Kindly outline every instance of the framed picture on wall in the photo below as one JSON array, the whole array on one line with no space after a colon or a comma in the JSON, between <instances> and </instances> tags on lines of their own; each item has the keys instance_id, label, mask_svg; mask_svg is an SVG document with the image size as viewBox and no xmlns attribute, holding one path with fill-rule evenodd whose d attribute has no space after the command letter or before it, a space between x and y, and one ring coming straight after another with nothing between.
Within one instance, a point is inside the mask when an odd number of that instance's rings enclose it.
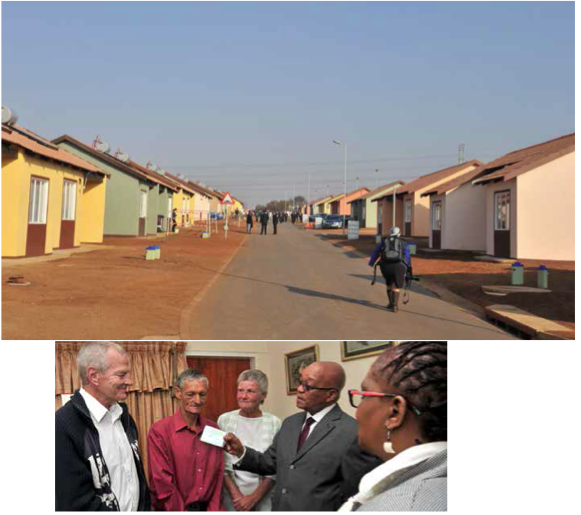
<instances>
[{"instance_id":1,"label":"framed picture on wall","mask_svg":"<svg viewBox=\"0 0 581 515\"><path fill-rule=\"evenodd\" d=\"M345 361L363 358L379 354L390 347L398 343L395 341L343 341L341 344L341 355L342 361Z\"/></svg>"},{"instance_id":2,"label":"framed picture on wall","mask_svg":"<svg viewBox=\"0 0 581 515\"><path fill-rule=\"evenodd\" d=\"M285 354L285 366L287 382L287 394L292 395L296 394L302 370L314 362L319 360L319 352L318 345L316 345Z\"/></svg>"}]
</instances>

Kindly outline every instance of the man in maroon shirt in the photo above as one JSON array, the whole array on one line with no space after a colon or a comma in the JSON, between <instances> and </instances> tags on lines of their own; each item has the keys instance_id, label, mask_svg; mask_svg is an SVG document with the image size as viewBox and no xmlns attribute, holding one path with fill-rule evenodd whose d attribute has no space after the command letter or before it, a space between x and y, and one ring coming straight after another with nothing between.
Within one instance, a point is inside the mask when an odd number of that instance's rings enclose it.
<instances>
[{"instance_id":1,"label":"man in maroon shirt","mask_svg":"<svg viewBox=\"0 0 581 515\"><path fill-rule=\"evenodd\" d=\"M224 473L224 460L223 449L204 443L200 439L206 425L218 428L216 423L208 420L201 414L208 393L208 380L200 371L188 369L178 377L175 393L179 401L179 409L173 416L167 417L153 424L148 435L149 481L152 494L152 506L159 511L221 511L221 495Z\"/></svg>"}]
</instances>

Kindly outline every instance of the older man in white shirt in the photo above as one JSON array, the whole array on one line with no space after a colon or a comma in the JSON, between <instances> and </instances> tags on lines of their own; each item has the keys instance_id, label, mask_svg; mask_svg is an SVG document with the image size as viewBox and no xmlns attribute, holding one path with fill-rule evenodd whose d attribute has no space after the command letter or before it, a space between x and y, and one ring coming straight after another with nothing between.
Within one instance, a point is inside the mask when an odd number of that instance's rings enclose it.
<instances>
[{"instance_id":1,"label":"older man in white shirt","mask_svg":"<svg viewBox=\"0 0 581 515\"><path fill-rule=\"evenodd\" d=\"M118 402L126 399L128 388L131 384L129 358L122 346L110 342L93 342L83 345L76 359L83 387L75 393L67 404L56 413L56 511L95 511L100 510L149 511L150 500L138 447L137 429L125 405Z\"/></svg>"}]
</instances>

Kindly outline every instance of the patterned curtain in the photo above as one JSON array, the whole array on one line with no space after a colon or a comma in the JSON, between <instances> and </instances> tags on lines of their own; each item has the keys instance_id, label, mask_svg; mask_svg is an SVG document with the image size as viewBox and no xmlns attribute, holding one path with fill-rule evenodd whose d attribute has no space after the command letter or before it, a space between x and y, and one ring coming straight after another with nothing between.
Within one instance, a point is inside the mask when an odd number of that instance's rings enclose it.
<instances>
[{"instance_id":1,"label":"patterned curtain","mask_svg":"<svg viewBox=\"0 0 581 515\"><path fill-rule=\"evenodd\" d=\"M147 450L147 436L150 428L153 423L174 413L177 409L177 404L171 393L174 378L187 368L185 352L186 342L129 342L122 341L116 342L124 347L130 356L132 371L131 378L132 382L126 403L139 431L139 445L146 472L148 463ZM61 407L61 394L73 394L81 386L77 371L76 355L84 342L57 342L55 344L55 411Z\"/></svg>"}]
</instances>

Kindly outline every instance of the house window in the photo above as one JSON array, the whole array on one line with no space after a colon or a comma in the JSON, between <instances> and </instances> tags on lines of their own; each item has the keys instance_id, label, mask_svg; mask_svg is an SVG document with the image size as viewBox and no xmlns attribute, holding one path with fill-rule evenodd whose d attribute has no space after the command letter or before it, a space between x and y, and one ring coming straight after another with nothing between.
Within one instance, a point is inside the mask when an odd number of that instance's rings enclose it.
<instances>
[{"instance_id":1,"label":"house window","mask_svg":"<svg viewBox=\"0 0 581 515\"><path fill-rule=\"evenodd\" d=\"M147 192L142 190L140 192L140 218L146 218L147 214Z\"/></svg>"},{"instance_id":2,"label":"house window","mask_svg":"<svg viewBox=\"0 0 581 515\"><path fill-rule=\"evenodd\" d=\"M442 226L442 205L440 201L432 203L432 229L437 231L441 230Z\"/></svg>"},{"instance_id":3,"label":"house window","mask_svg":"<svg viewBox=\"0 0 581 515\"><path fill-rule=\"evenodd\" d=\"M510 230L510 191L504 191L500 192L495 192L495 230L504 231Z\"/></svg>"},{"instance_id":4,"label":"house window","mask_svg":"<svg viewBox=\"0 0 581 515\"><path fill-rule=\"evenodd\" d=\"M48 186L49 182L47 179L32 178L31 181L29 212L29 224L46 224L48 200Z\"/></svg>"},{"instance_id":5,"label":"house window","mask_svg":"<svg viewBox=\"0 0 581 515\"><path fill-rule=\"evenodd\" d=\"M412 219L412 204L411 200L406 200L405 203L405 222L407 223L411 223Z\"/></svg>"},{"instance_id":6,"label":"house window","mask_svg":"<svg viewBox=\"0 0 581 515\"><path fill-rule=\"evenodd\" d=\"M76 198L77 184L75 181L65 180L63 186L62 214L62 220L67 220L71 221L75 220L76 202Z\"/></svg>"}]
</instances>

